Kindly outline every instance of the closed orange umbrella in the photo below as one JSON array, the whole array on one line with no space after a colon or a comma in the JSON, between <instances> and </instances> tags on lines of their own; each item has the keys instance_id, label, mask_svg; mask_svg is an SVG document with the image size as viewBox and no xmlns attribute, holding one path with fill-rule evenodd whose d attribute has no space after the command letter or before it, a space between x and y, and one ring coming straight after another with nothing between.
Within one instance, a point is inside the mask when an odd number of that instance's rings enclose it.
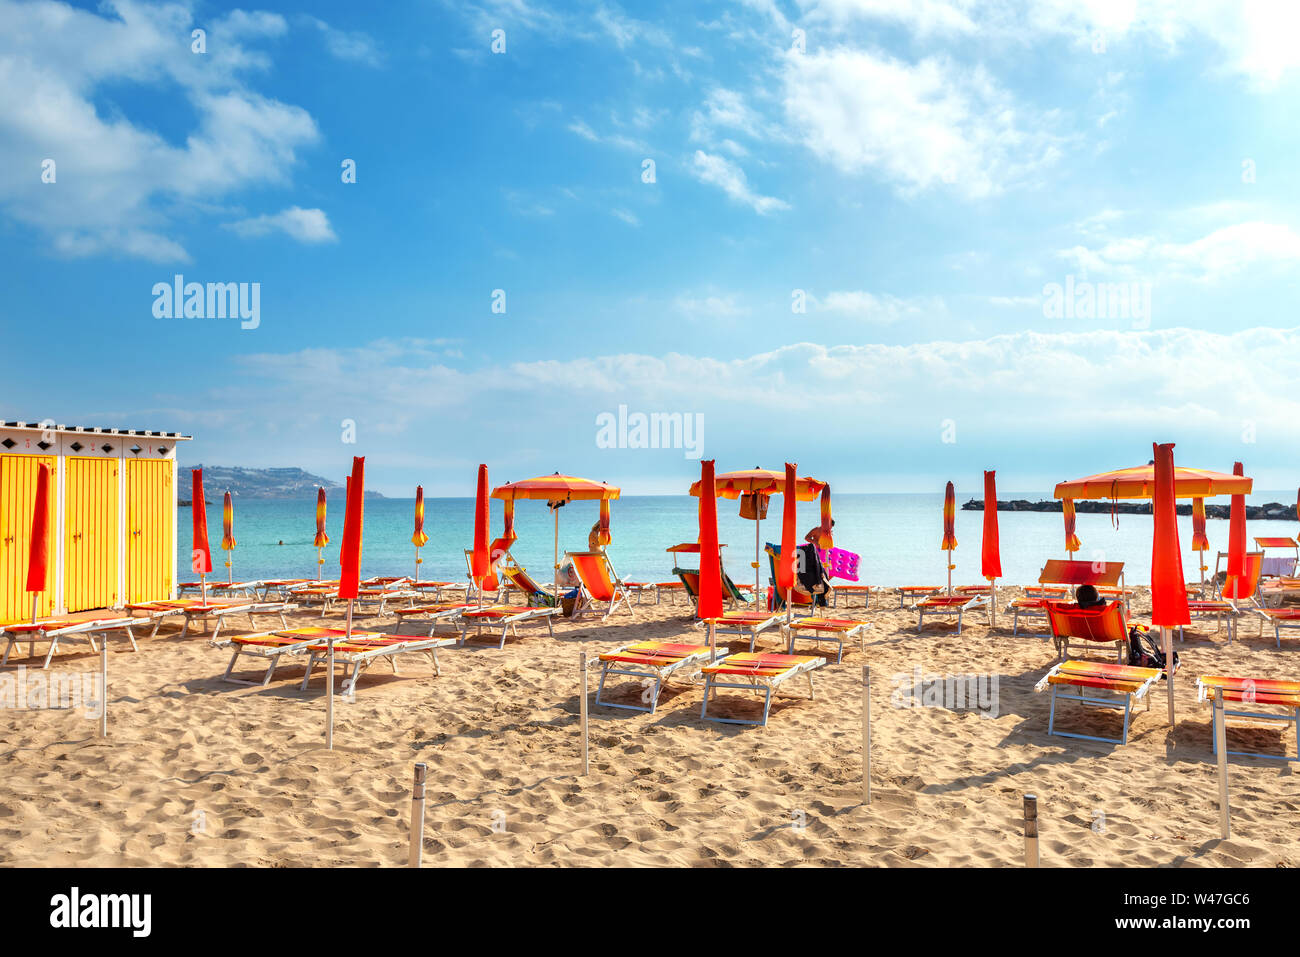
<instances>
[{"instance_id":1,"label":"closed orange umbrella","mask_svg":"<svg viewBox=\"0 0 1300 957\"><path fill-rule=\"evenodd\" d=\"M32 622L37 622L39 595L46 590L49 576L50 508L50 467L41 463L38 468L29 550L26 590L33 595Z\"/></svg>"},{"instance_id":2,"label":"closed orange umbrella","mask_svg":"<svg viewBox=\"0 0 1300 957\"><path fill-rule=\"evenodd\" d=\"M944 550L948 553L947 576L947 593L952 594L952 572L955 567L952 561L952 552L958 545L955 530L955 486L950 480L946 485L943 512L943 537L940 550Z\"/></svg>"},{"instance_id":3,"label":"closed orange umbrella","mask_svg":"<svg viewBox=\"0 0 1300 957\"><path fill-rule=\"evenodd\" d=\"M414 531L411 541L415 548L415 581L419 580L420 565L423 563L418 550L428 542L428 536L424 529L425 514L423 486L417 486L414 515Z\"/></svg>"},{"instance_id":4,"label":"closed orange umbrella","mask_svg":"<svg viewBox=\"0 0 1300 957\"><path fill-rule=\"evenodd\" d=\"M1204 554L1210 547L1206 530L1206 515L1204 498L1193 498L1192 520L1193 534L1192 550L1201 553L1198 562L1201 588L1204 589L1204 574L1208 567L1205 561Z\"/></svg>"},{"instance_id":5,"label":"closed orange umbrella","mask_svg":"<svg viewBox=\"0 0 1300 957\"><path fill-rule=\"evenodd\" d=\"M1063 504L1063 513L1065 529L1065 545L1067 552L1071 556L1081 548L1081 543L1076 533L1076 513L1073 499L1064 499Z\"/></svg>"},{"instance_id":6,"label":"closed orange umbrella","mask_svg":"<svg viewBox=\"0 0 1300 957\"><path fill-rule=\"evenodd\" d=\"M597 537L597 542L602 548L612 543L612 537L610 526L611 519L610 508L610 500L602 498L599 503L599 509Z\"/></svg>"},{"instance_id":7,"label":"closed orange umbrella","mask_svg":"<svg viewBox=\"0 0 1300 957\"><path fill-rule=\"evenodd\" d=\"M473 543L471 558L471 576L478 591L481 603L483 590L491 565L488 536L489 530L488 468L486 464L480 464L478 468L474 516Z\"/></svg>"},{"instance_id":8,"label":"closed orange umbrella","mask_svg":"<svg viewBox=\"0 0 1300 957\"><path fill-rule=\"evenodd\" d=\"M338 598L348 600L344 641L350 640L354 603L359 591L363 541L364 515L364 457L354 457L352 471L346 482L346 496L344 528L340 551L341 571ZM333 707L335 670L334 637L332 633L327 636L327 747L332 750L333 734ZM355 691L355 674L352 685Z\"/></svg>"},{"instance_id":9,"label":"closed orange umbrella","mask_svg":"<svg viewBox=\"0 0 1300 957\"><path fill-rule=\"evenodd\" d=\"M717 519L716 498L714 493L715 460L703 460L701 464L701 472L699 504L700 582L698 617L707 620L720 617L723 611ZM714 625L710 622L710 646L714 646Z\"/></svg>"},{"instance_id":10,"label":"closed orange umbrella","mask_svg":"<svg viewBox=\"0 0 1300 957\"><path fill-rule=\"evenodd\" d=\"M780 557L777 563L777 578L776 585L777 593L786 601L787 617L791 614L790 605L795 578L797 558L795 551L797 488L796 465L786 462L786 472L783 490L783 502L781 548Z\"/></svg>"},{"instance_id":11,"label":"closed orange umbrella","mask_svg":"<svg viewBox=\"0 0 1300 957\"><path fill-rule=\"evenodd\" d=\"M326 493L324 487L319 487L317 497L315 519L316 517L316 532L313 545L318 549L318 580L321 580L324 561L322 554L323 547L329 544L330 539L326 533L326 512L327 508Z\"/></svg>"},{"instance_id":12,"label":"closed orange umbrella","mask_svg":"<svg viewBox=\"0 0 1300 957\"><path fill-rule=\"evenodd\" d=\"M1151 568L1152 625L1161 627L1164 638L1163 645L1166 657L1166 677L1170 725L1174 723L1173 673L1171 628L1190 623L1177 523L1174 472L1173 443L1153 445L1154 455L1153 546Z\"/></svg>"},{"instance_id":13,"label":"closed orange umbrella","mask_svg":"<svg viewBox=\"0 0 1300 957\"><path fill-rule=\"evenodd\" d=\"M495 573L495 567L507 554L517 539L517 535L514 531L514 512L515 504L514 500L508 500L503 503L504 509L504 526L502 536L493 541L489 549L491 563Z\"/></svg>"},{"instance_id":14,"label":"closed orange umbrella","mask_svg":"<svg viewBox=\"0 0 1300 957\"><path fill-rule=\"evenodd\" d=\"M233 533L234 512L231 491L226 491L223 498L223 536L220 548L228 553L233 551L236 545ZM228 570L228 581L233 583L233 566L232 557L228 554L225 563Z\"/></svg>"},{"instance_id":15,"label":"closed orange umbrella","mask_svg":"<svg viewBox=\"0 0 1300 957\"><path fill-rule=\"evenodd\" d=\"M206 604L206 574L212 571L212 565L206 519L206 508L201 469L193 469L192 474L192 491L191 500L192 522L192 568L201 578L201 599Z\"/></svg>"},{"instance_id":16,"label":"closed orange umbrella","mask_svg":"<svg viewBox=\"0 0 1300 957\"><path fill-rule=\"evenodd\" d=\"M1246 522L1244 494L1232 494L1230 502L1229 533L1229 550L1227 566L1227 574L1242 579L1245 575ZM1243 464L1237 461L1234 465L1234 476L1244 476Z\"/></svg>"},{"instance_id":17,"label":"closed orange umbrella","mask_svg":"<svg viewBox=\"0 0 1300 957\"><path fill-rule=\"evenodd\" d=\"M821 549L829 549L834 546L833 535L833 523L830 485L826 484L821 493L820 508L820 525L817 537L817 547Z\"/></svg>"},{"instance_id":18,"label":"closed orange umbrella","mask_svg":"<svg viewBox=\"0 0 1300 957\"><path fill-rule=\"evenodd\" d=\"M984 506L981 557L982 574L990 583L990 627L996 627L996 579L1001 577L1000 551L995 471L984 471Z\"/></svg>"}]
</instances>

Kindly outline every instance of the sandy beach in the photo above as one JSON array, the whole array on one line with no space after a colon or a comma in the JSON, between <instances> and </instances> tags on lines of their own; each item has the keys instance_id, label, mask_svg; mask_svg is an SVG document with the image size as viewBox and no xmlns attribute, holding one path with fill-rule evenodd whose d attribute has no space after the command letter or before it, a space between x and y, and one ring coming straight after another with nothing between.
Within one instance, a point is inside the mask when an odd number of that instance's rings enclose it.
<instances>
[{"instance_id":1,"label":"sandy beach","mask_svg":"<svg viewBox=\"0 0 1300 957\"><path fill-rule=\"evenodd\" d=\"M268 688L236 686L219 680L230 654L168 625L134 654L115 641L110 654L110 738L102 742L80 712L6 710L0 714L0 861L8 865L400 866L407 861L412 765L428 762L425 865L486 866L840 865L903 866L1021 865L1021 801L1027 791L1039 796L1043 866L1289 866L1300 860L1300 825L1291 764L1240 758L1230 761L1234 836L1218 840L1216 783L1207 710L1195 702L1195 676L1210 673L1294 679L1294 638L1279 651L1246 622L1235 644L1203 622L1179 649L1184 665L1175 683L1178 725L1169 733L1163 684L1135 710L1127 746L1047 736L1049 695L1032 689L1055 660L1050 640L1011 635L1009 615L992 632L982 617L970 618L961 635L939 624L916 636L916 615L885 590L871 604L837 611L872 623L864 654L855 647L814 673L815 698L780 698L765 729L701 721L702 687L679 679L666 689L656 714L591 708L591 774L580 776L579 659L636 639L698 640L684 602L636 605L636 616L557 623L554 641L539 627L526 628L503 649L470 646L441 651L442 676L414 655L395 678L381 664L362 678L354 703L338 700L334 752L325 750L323 677L300 692L301 663L284 665ZM923 674L997 675L997 716L942 707L895 707L895 689L912 686L918 667ZM873 671L873 804L861 806L861 665ZM1121 712L1065 704L1059 708L1060 728L1117 736ZM1233 730L1228 745L1295 754L1291 729ZM51 670L84 673L99 667L84 645L70 645ZM719 701L734 714L755 715L754 698L721 691ZM393 619L366 618L358 625L391 631ZM1147 611L1143 588L1133 606L1138 621ZM298 612L294 623L319 622L317 613Z\"/></svg>"}]
</instances>

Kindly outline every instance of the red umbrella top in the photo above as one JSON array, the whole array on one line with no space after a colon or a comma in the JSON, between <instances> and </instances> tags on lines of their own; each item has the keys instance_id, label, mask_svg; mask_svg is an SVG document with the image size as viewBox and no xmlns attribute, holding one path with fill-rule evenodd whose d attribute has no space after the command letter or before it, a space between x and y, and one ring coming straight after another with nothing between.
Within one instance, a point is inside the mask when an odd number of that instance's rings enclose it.
<instances>
[{"instance_id":1,"label":"red umbrella top","mask_svg":"<svg viewBox=\"0 0 1300 957\"><path fill-rule=\"evenodd\" d=\"M192 474L192 492L191 499L192 521L192 565L194 573L203 575L211 572L213 568L208 537L205 501L201 469L193 469Z\"/></svg>"},{"instance_id":2,"label":"red umbrella top","mask_svg":"<svg viewBox=\"0 0 1300 957\"><path fill-rule=\"evenodd\" d=\"M958 544L955 532L955 515L956 511L955 498L955 486L950 480L946 485L943 512L943 539L941 545L941 550L949 551L957 548Z\"/></svg>"},{"instance_id":3,"label":"red umbrella top","mask_svg":"<svg viewBox=\"0 0 1300 957\"><path fill-rule=\"evenodd\" d=\"M795 539L796 535L797 478L796 473L797 465L786 462L785 471L785 481L782 488L783 500L781 551L777 567L777 591L783 597L787 596L794 586L795 572L797 560Z\"/></svg>"},{"instance_id":4,"label":"red umbrella top","mask_svg":"<svg viewBox=\"0 0 1300 957\"><path fill-rule=\"evenodd\" d=\"M1182 565L1176 513L1175 473L1172 443L1154 445L1153 545L1151 571L1152 624L1158 626L1178 626L1190 623Z\"/></svg>"},{"instance_id":5,"label":"red umbrella top","mask_svg":"<svg viewBox=\"0 0 1300 957\"><path fill-rule=\"evenodd\" d=\"M486 464L480 464L478 468L474 517L473 546L471 561L472 575L476 582L480 582L488 576L491 564L489 550L489 527L488 468Z\"/></svg>"},{"instance_id":6,"label":"red umbrella top","mask_svg":"<svg viewBox=\"0 0 1300 957\"><path fill-rule=\"evenodd\" d=\"M358 596L363 542L364 510L364 457L354 457L352 472L347 481L344 528L340 554L341 573L338 594L339 599L353 600Z\"/></svg>"},{"instance_id":7,"label":"red umbrella top","mask_svg":"<svg viewBox=\"0 0 1300 957\"><path fill-rule=\"evenodd\" d=\"M1230 501L1229 526L1229 552L1226 572L1230 576L1244 578L1246 573L1245 561L1246 543L1245 495L1241 494L1233 494ZM1243 464L1237 461L1234 465L1234 475L1239 476L1244 474Z\"/></svg>"},{"instance_id":8,"label":"red umbrella top","mask_svg":"<svg viewBox=\"0 0 1300 957\"><path fill-rule=\"evenodd\" d=\"M700 549L700 584L698 617L702 619L720 618L723 614L715 489L715 460L702 460L701 467L699 514Z\"/></svg>"},{"instance_id":9,"label":"red umbrella top","mask_svg":"<svg viewBox=\"0 0 1300 957\"><path fill-rule=\"evenodd\" d=\"M984 471L984 505L981 559L982 575L988 580L1002 577L1000 553L995 476L995 471Z\"/></svg>"},{"instance_id":10,"label":"red umbrella top","mask_svg":"<svg viewBox=\"0 0 1300 957\"><path fill-rule=\"evenodd\" d=\"M47 585L49 557L50 527L49 523L50 501L50 467L45 464L40 464L38 469L29 551L26 591L33 593L45 592Z\"/></svg>"}]
</instances>

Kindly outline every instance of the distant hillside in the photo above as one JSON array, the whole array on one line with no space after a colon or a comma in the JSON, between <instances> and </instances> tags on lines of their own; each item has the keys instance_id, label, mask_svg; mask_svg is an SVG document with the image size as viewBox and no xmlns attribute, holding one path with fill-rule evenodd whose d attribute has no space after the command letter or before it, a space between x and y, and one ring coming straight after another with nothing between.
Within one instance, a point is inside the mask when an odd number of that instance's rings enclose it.
<instances>
[{"instance_id":1,"label":"distant hillside","mask_svg":"<svg viewBox=\"0 0 1300 957\"><path fill-rule=\"evenodd\" d=\"M331 480L307 472L299 468L278 468L256 469L231 467L195 465L203 470L205 496L209 502L219 502L225 491L229 490L234 497L246 499L291 499L314 498L318 487L325 487L328 500L342 500L345 492L344 486ZM188 504L189 479L186 470L181 470L181 504ZM382 494L367 489L366 498L383 498Z\"/></svg>"}]
</instances>

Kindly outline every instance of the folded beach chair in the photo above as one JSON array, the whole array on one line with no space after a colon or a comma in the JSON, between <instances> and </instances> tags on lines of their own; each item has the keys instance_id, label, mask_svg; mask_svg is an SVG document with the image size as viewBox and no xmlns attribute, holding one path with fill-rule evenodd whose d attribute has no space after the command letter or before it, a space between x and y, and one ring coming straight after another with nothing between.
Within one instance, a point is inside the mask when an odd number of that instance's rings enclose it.
<instances>
[{"instance_id":1,"label":"folded beach chair","mask_svg":"<svg viewBox=\"0 0 1300 957\"><path fill-rule=\"evenodd\" d=\"M734 634L749 638L749 651L753 652L758 635L770 628L779 625L784 619L783 614L758 611L726 610L721 617L709 619L696 618L694 625L699 628L713 623L715 635Z\"/></svg>"},{"instance_id":2,"label":"folded beach chair","mask_svg":"<svg viewBox=\"0 0 1300 957\"><path fill-rule=\"evenodd\" d=\"M440 623L450 623L454 630L458 630L458 621L463 611L478 607L475 603L456 602L430 604L416 605L407 608L395 609L394 614L399 618L393 633L400 633L403 624L409 620L423 620L431 623L427 634L432 638Z\"/></svg>"},{"instance_id":3,"label":"folded beach chair","mask_svg":"<svg viewBox=\"0 0 1300 957\"><path fill-rule=\"evenodd\" d=\"M900 608L906 607L906 602L910 599L914 602L919 598L940 594L944 588L937 586L898 586L898 591L900 599Z\"/></svg>"},{"instance_id":4,"label":"folded beach chair","mask_svg":"<svg viewBox=\"0 0 1300 957\"><path fill-rule=\"evenodd\" d=\"M513 587L519 590L527 605L534 607L549 607L558 605L557 597L538 583L529 575L524 567L516 564L498 566L497 572L500 579L504 579L510 585L503 585L500 594L504 603L508 598L509 587Z\"/></svg>"},{"instance_id":5,"label":"folded beach chair","mask_svg":"<svg viewBox=\"0 0 1300 957\"><path fill-rule=\"evenodd\" d=\"M1074 661L1066 660L1054 666L1035 686L1035 691L1040 692L1049 686L1052 690L1048 734L1099 741L1126 744L1132 700L1143 698L1160 679L1163 673L1161 669L1088 661ZM1076 700L1088 707L1117 707L1121 699L1088 694L1087 689L1121 695L1124 706L1121 738L1111 738L1068 732L1055 732L1054 725L1057 699ZM1059 690L1066 687L1084 689L1078 694L1063 693Z\"/></svg>"},{"instance_id":6,"label":"folded beach chair","mask_svg":"<svg viewBox=\"0 0 1300 957\"><path fill-rule=\"evenodd\" d=\"M387 660L394 675L400 675L397 659L402 654L424 654L430 657L436 677L441 674L437 653L439 648L457 644L457 639L448 637L438 638L399 637L372 633L360 633L353 631L351 638L335 640L333 649L335 666L343 666L343 679L339 693L346 695L354 694L357 682L363 673L377 661ZM317 640L308 647L309 659L300 689L306 690L315 665L329 665L329 643Z\"/></svg>"},{"instance_id":7,"label":"folded beach chair","mask_svg":"<svg viewBox=\"0 0 1300 957\"><path fill-rule=\"evenodd\" d=\"M711 649L706 645L651 641L644 641L622 646L600 655L602 667L595 704L610 707L655 713L661 688L668 678L677 671L692 670L709 659ZM620 675L642 679L643 692L640 696L641 702L648 702L648 706L603 700L605 684L609 675Z\"/></svg>"},{"instance_id":8,"label":"folded beach chair","mask_svg":"<svg viewBox=\"0 0 1300 957\"><path fill-rule=\"evenodd\" d=\"M216 639L226 618L236 615L247 615L250 628L256 630L253 615L276 615L280 617L282 627L287 627L285 613L296 608L296 605L281 601L262 602L251 599L211 600L205 603L198 599L177 599L127 604L126 608L131 614L154 622L149 638L155 636L164 618L180 615L185 618L180 636L185 637L192 621L203 621L205 629L207 620L214 619L215 623L212 639Z\"/></svg>"},{"instance_id":9,"label":"folded beach chair","mask_svg":"<svg viewBox=\"0 0 1300 957\"><path fill-rule=\"evenodd\" d=\"M1259 757L1268 759L1300 762L1300 682L1217 676L1202 676L1197 679L1198 701L1211 703L1215 690L1219 691L1224 702L1239 702L1254 706L1273 705L1286 708L1289 713L1281 714L1223 709L1224 716L1235 716L1290 723L1297 733L1297 757L1290 757L1285 754L1275 755L1258 752L1236 751L1227 750L1227 754ZM1217 726L1212 715L1211 726L1212 751L1217 757Z\"/></svg>"},{"instance_id":10,"label":"folded beach chair","mask_svg":"<svg viewBox=\"0 0 1300 957\"><path fill-rule=\"evenodd\" d=\"M224 640L210 639L209 644L217 648L233 647L233 653L222 680L237 684L266 686L271 680L281 658L305 653L310 646L332 635L337 639L342 639L346 633L345 629L335 629L313 626L235 636ZM261 682L232 677L233 668L242 654L267 660L267 670ZM378 634L370 632L360 632L353 630L353 636Z\"/></svg>"},{"instance_id":11,"label":"folded beach chair","mask_svg":"<svg viewBox=\"0 0 1300 957\"><path fill-rule=\"evenodd\" d=\"M1225 552L1217 553L1214 579L1215 585L1214 597L1229 600L1239 605L1244 602L1249 602L1253 605L1259 605L1259 591L1262 573L1264 552L1258 551L1245 553L1246 565L1245 577L1226 574L1226 563L1229 553ZM1219 583L1220 562L1225 564L1224 581Z\"/></svg>"},{"instance_id":12,"label":"folded beach chair","mask_svg":"<svg viewBox=\"0 0 1300 957\"><path fill-rule=\"evenodd\" d=\"M503 648L508 634L517 635L517 626L521 624L534 623L545 623L548 629L548 634L554 638L552 619L562 611L557 607L541 607L510 605L484 605L480 607L466 609L460 614L461 628L460 644L464 645L468 635L469 628L500 627L501 631L498 648Z\"/></svg>"},{"instance_id":13,"label":"folded beach chair","mask_svg":"<svg viewBox=\"0 0 1300 957\"><path fill-rule=\"evenodd\" d=\"M865 652L865 635L869 627L868 623L851 619L810 616L795 619L783 627L788 637L787 653L794 654L796 640L815 640L819 646L822 641L831 641L837 644L836 664L842 660L844 643L855 638L859 641L860 651Z\"/></svg>"},{"instance_id":14,"label":"folded beach chair","mask_svg":"<svg viewBox=\"0 0 1300 957\"><path fill-rule=\"evenodd\" d=\"M1127 661L1129 637L1124 605L1117 600L1098 608L1079 608L1076 603L1048 602L1046 608L1050 632L1059 658L1063 661L1068 658L1070 638L1076 638L1091 642L1114 643L1118 644L1117 661L1121 664Z\"/></svg>"},{"instance_id":15,"label":"folded beach chair","mask_svg":"<svg viewBox=\"0 0 1300 957\"><path fill-rule=\"evenodd\" d=\"M916 602L912 608L918 612L918 634L923 630L925 616L945 616L957 615L957 634L961 635L964 613L990 608L990 597L982 594L964 595L956 594L952 595L932 594Z\"/></svg>"},{"instance_id":16,"label":"folded beach chair","mask_svg":"<svg viewBox=\"0 0 1300 957\"><path fill-rule=\"evenodd\" d=\"M104 612L87 616L46 618L31 622L11 622L0 626L0 636L8 639L0 663L0 667L6 665L14 646L24 642L28 644L29 657L35 657L36 643L48 642L49 646L42 668L48 668L60 640L86 640L92 651L99 651L93 639L97 634L105 643L112 632L123 632L130 642L134 652L139 650L131 627L139 623L138 619L115 612Z\"/></svg>"},{"instance_id":17,"label":"folded beach chair","mask_svg":"<svg viewBox=\"0 0 1300 957\"><path fill-rule=\"evenodd\" d=\"M579 552L566 552L566 556L572 563L581 583L580 601L574 610L573 617L577 618L588 611L600 612L599 602L605 603L602 621L606 621L621 603L634 618L634 611L630 602L627 588L618 577L607 555L602 551L583 551Z\"/></svg>"},{"instance_id":18,"label":"folded beach chair","mask_svg":"<svg viewBox=\"0 0 1300 957\"><path fill-rule=\"evenodd\" d=\"M679 577L679 583L676 587L682 588L685 592L692 605L698 605L700 571L696 569L675 567L672 572ZM721 576L724 602L728 603L733 608L737 605L747 605L751 603L751 598L741 591L723 569ZM668 590L675 586L671 583L660 583L658 587Z\"/></svg>"},{"instance_id":19,"label":"folded beach chair","mask_svg":"<svg viewBox=\"0 0 1300 957\"><path fill-rule=\"evenodd\" d=\"M701 671L706 677L701 715L703 719L726 723L766 726L773 697L781 684L798 675L805 675L808 680L808 699L813 697L812 671L826 663L822 656L798 656L786 654L735 653L703 666ZM708 715L710 699L715 688L724 688L759 691L763 696L762 720L715 717Z\"/></svg>"}]
</instances>

